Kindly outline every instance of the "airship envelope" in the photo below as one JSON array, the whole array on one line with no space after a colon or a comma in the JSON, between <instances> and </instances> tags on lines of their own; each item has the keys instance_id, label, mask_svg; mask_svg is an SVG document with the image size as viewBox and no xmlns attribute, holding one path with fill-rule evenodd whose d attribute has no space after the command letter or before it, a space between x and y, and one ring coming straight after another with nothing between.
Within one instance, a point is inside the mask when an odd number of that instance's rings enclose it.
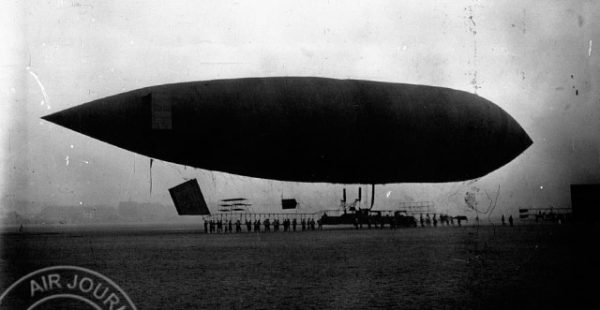
<instances>
[{"instance_id":1,"label":"airship envelope","mask_svg":"<svg viewBox=\"0 0 600 310\"><path fill-rule=\"evenodd\" d=\"M533 143L528 135L514 119L495 104L479 96L449 88L357 80L344 80L310 77L271 77L204 81L162 85L144 88L96 100L43 117L49 121L124 149L158 159L199 168L261 178L289 181L374 184L408 182L445 182L466 180L481 177L511 161Z\"/></svg>"}]
</instances>

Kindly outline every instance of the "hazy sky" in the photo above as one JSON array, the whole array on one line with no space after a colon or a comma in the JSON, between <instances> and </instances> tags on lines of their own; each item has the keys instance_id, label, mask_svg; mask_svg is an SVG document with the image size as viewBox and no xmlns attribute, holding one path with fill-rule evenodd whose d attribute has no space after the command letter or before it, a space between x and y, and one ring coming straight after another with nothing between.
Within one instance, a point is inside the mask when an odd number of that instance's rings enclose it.
<instances>
[{"instance_id":1,"label":"hazy sky","mask_svg":"<svg viewBox=\"0 0 600 310\"><path fill-rule=\"evenodd\" d=\"M189 178L198 178L208 202L239 195L274 206L281 197L296 197L306 210L338 207L342 185L286 183L256 179L189 168L156 160L152 169L153 186L151 195L149 159L41 120L41 116L89 101L133 89L164 83L255 76L313 76L362 79L441 86L474 92L492 101L512 115L529 134L535 143L514 161L477 181L437 184L401 184L378 186L376 201L379 208L390 208L399 201L434 200L440 212L466 213L465 192L473 192L484 210L500 188L496 213L515 213L518 207L570 206L570 183L600 182L600 55L600 6L593 1L312 1L54 1L37 2L4 1L0 10L2 71L0 75L0 189L3 212L15 200L27 200L52 204L84 205L101 204L115 205L124 200L160 202L172 206L167 189ZM349 186L349 199L354 198L357 186Z\"/></svg>"}]
</instances>

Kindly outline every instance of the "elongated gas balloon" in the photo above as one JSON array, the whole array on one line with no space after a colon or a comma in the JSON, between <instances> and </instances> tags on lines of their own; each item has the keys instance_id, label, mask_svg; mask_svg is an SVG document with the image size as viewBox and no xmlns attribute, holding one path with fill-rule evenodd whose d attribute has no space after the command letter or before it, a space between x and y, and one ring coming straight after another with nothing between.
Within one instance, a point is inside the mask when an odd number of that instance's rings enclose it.
<instances>
[{"instance_id":1,"label":"elongated gas balloon","mask_svg":"<svg viewBox=\"0 0 600 310\"><path fill-rule=\"evenodd\" d=\"M344 80L310 77L270 77L203 81L148 87L96 100L43 117L49 121L124 149L158 159L199 168L261 178L289 181L374 184L408 182L439 182L460 181L481 177L511 161L533 143L528 135L510 115L488 100L466 92L438 87L356 80Z\"/></svg>"}]
</instances>

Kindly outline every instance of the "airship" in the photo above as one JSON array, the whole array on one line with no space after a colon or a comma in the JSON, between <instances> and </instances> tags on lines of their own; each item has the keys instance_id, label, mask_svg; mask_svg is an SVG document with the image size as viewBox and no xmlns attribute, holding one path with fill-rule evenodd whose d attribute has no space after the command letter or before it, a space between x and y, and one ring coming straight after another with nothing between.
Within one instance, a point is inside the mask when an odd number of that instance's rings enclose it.
<instances>
[{"instance_id":1,"label":"airship","mask_svg":"<svg viewBox=\"0 0 600 310\"><path fill-rule=\"evenodd\" d=\"M190 82L147 87L99 99L48 115L43 119L121 148L156 159L198 168L252 177L284 181L353 184L379 184L413 182L452 182L479 178L507 164L528 148L533 142L520 125L507 113L489 100L467 92L440 87L374 81L315 77L257 77Z\"/></svg>"}]
</instances>

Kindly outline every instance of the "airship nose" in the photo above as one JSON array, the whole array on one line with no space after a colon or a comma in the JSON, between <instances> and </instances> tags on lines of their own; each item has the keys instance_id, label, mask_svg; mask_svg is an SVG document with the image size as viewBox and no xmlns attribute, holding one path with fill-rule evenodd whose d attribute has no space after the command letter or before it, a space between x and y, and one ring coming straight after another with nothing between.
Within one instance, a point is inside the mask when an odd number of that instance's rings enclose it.
<instances>
[{"instance_id":1,"label":"airship nose","mask_svg":"<svg viewBox=\"0 0 600 310\"><path fill-rule=\"evenodd\" d=\"M96 100L41 117L45 120L85 135L122 147L124 139L131 139L135 141L140 141L144 134L144 125L142 117L145 116L143 107L139 102L136 96L128 95L119 95L115 96Z\"/></svg>"},{"instance_id":2,"label":"airship nose","mask_svg":"<svg viewBox=\"0 0 600 310\"><path fill-rule=\"evenodd\" d=\"M60 111L41 117L41 118L45 120L61 126L67 128L77 131L72 127L74 127L72 123L68 121L70 118L65 116L65 111Z\"/></svg>"},{"instance_id":3,"label":"airship nose","mask_svg":"<svg viewBox=\"0 0 600 310\"><path fill-rule=\"evenodd\" d=\"M83 134L97 138L103 133L98 123L102 121L107 121L102 119L102 113L94 113L97 108L97 103L92 102L63 110L42 117L42 119Z\"/></svg>"}]
</instances>

